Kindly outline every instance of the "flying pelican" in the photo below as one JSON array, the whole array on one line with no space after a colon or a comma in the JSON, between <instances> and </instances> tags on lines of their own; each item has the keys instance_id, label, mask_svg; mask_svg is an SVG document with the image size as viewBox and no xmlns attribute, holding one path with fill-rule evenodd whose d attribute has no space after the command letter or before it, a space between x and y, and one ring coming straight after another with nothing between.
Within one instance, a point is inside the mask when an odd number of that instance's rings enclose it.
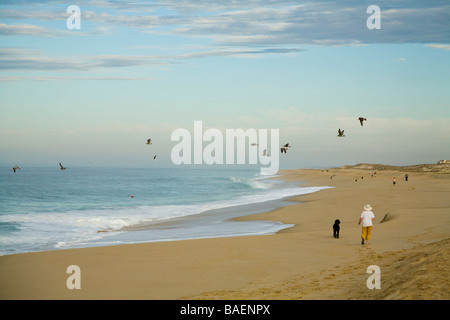
<instances>
[{"instance_id":1,"label":"flying pelican","mask_svg":"<svg viewBox=\"0 0 450 320\"><path fill-rule=\"evenodd\" d=\"M151 143L151 139L147 139L147 143L145 143L150 145Z\"/></svg>"},{"instance_id":2,"label":"flying pelican","mask_svg":"<svg viewBox=\"0 0 450 320\"><path fill-rule=\"evenodd\" d=\"M21 168L19 167L17 165L13 167L14 174L15 173L17 169L18 170Z\"/></svg>"},{"instance_id":3,"label":"flying pelican","mask_svg":"<svg viewBox=\"0 0 450 320\"><path fill-rule=\"evenodd\" d=\"M59 163L59 165L61 169L62 170L66 170L66 168L61 165L63 164Z\"/></svg>"},{"instance_id":4,"label":"flying pelican","mask_svg":"<svg viewBox=\"0 0 450 320\"><path fill-rule=\"evenodd\" d=\"M291 147L290 146L288 142L287 144L283 145L283 147L281 149L281 153L287 153L287 148Z\"/></svg>"},{"instance_id":5,"label":"flying pelican","mask_svg":"<svg viewBox=\"0 0 450 320\"><path fill-rule=\"evenodd\" d=\"M338 132L338 137L345 137L344 132L344 130L341 130L339 127Z\"/></svg>"},{"instance_id":6,"label":"flying pelican","mask_svg":"<svg viewBox=\"0 0 450 320\"><path fill-rule=\"evenodd\" d=\"M359 117L359 120L362 127L363 125L363 121L367 121L367 119L362 117Z\"/></svg>"},{"instance_id":7,"label":"flying pelican","mask_svg":"<svg viewBox=\"0 0 450 320\"><path fill-rule=\"evenodd\" d=\"M156 160L157 155L155 155L153 159L154 160Z\"/></svg>"}]
</instances>

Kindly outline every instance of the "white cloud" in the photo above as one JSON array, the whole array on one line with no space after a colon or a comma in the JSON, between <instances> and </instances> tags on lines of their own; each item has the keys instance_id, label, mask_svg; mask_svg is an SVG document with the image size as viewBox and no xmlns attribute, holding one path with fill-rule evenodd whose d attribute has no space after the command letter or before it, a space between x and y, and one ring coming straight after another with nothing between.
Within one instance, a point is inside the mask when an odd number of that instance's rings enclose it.
<instances>
[{"instance_id":1,"label":"white cloud","mask_svg":"<svg viewBox=\"0 0 450 320\"><path fill-rule=\"evenodd\" d=\"M145 31L156 29L161 33L166 32L177 35L209 37L214 42L238 45L244 43L262 45L337 45L361 43L439 43L446 44L450 42L449 22L450 18L450 3L443 1L424 2L417 0L400 0L396 1L380 0L376 3L381 7L381 30L368 30L366 26L368 2L354 1L319 1L309 2L299 5L294 1L271 0L238 1L184 0L176 1L161 0L152 2L142 1L135 1L131 3L123 1L80 1L81 19L105 26L121 26L132 27ZM23 7L18 9L6 6L0 13L0 18L16 20L35 20L54 21L67 19L67 13L60 11L60 2L48 1L43 11L42 6ZM17 35L33 31L23 28L9 31Z\"/></svg>"},{"instance_id":2,"label":"white cloud","mask_svg":"<svg viewBox=\"0 0 450 320\"><path fill-rule=\"evenodd\" d=\"M450 50L450 44L427 44L424 46L435 49L439 49Z\"/></svg>"},{"instance_id":3,"label":"white cloud","mask_svg":"<svg viewBox=\"0 0 450 320\"><path fill-rule=\"evenodd\" d=\"M101 77L91 76L93 77L86 76L82 77L68 76L0 76L0 82L25 81L75 81L73 80L80 81L104 81L102 80L111 81L142 81L155 80L151 78L141 77L131 77L109 76Z\"/></svg>"},{"instance_id":4,"label":"white cloud","mask_svg":"<svg viewBox=\"0 0 450 320\"><path fill-rule=\"evenodd\" d=\"M226 56L233 56L237 57L275 54L294 53L303 51L302 49L296 48L284 48L280 47L270 48L226 48L204 50L195 52L170 55L100 55L92 56L88 55L73 57L54 57L44 56L42 51L22 48L0 48L0 70L16 71L20 70L35 71L63 71L84 72L101 69L135 67L164 65L173 64L176 60L189 59L197 59L209 57ZM10 76L2 78L4 81L18 79ZM41 80L49 79L53 77L42 77ZM126 79L122 77L114 77L118 79ZM132 76L131 80L139 80ZM68 79L75 79L75 77L68 77ZM32 78L39 80L36 76Z\"/></svg>"},{"instance_id":5,"label":"white cloud","mask_svg":"<svg viewBox=\"0 0 450 320\"><path fill-rule=\"evenodd\" d=\"M58 35L56 31L48 28L27 24L8 25L6 24L0 23L0 36L19 36L17 35L24 36L53 36Z\"/></svg>"},{"instance_id":6,"label":"white cloud","mask_svg":"<svg viewBox=\"0 0 450 320\"><path fill-rule=\"evenodd\" d=\"M87 71L105 68L112 68L129 67L168 64L157 56L140 56L109 55L86 56L70 59L66 56L52 57L44 56L41 51L21 48L0 48L0 70L22 70L33 71L37 70L54 71Z\"/></svg>"}]
</instances>

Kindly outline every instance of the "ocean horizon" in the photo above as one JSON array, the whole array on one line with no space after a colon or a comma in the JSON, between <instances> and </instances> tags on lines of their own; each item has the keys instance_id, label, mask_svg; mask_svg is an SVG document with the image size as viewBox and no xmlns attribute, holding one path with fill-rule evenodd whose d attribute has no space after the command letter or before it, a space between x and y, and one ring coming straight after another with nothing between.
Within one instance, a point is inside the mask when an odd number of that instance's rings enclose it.
<instances>
[{"instance_id":1,"label":"ocean horizon","mask_svg":"<svg viewBox=\"0 0 450 320\"><path fill-rule=\"evenodd\" d=\"M65 170L49 166L24 167L14 173L11 167L0 166L0 255L52 250L135 243L235 236L272 234L293 225L270 221L230 221L235 217L264 212L289 204L285 199L298 195L319 191L327 186L303 187L297 183L289 183L273 176L261 175L260 171L255 169L167 168L72 167Z\"/></svg>"}]
</instances>

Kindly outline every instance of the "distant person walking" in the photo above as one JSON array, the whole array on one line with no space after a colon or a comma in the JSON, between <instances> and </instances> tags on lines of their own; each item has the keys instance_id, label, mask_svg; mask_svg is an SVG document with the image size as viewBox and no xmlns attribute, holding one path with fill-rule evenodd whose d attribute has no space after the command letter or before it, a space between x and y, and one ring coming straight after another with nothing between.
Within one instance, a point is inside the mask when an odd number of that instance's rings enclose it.
<instances>
[{"instance_id":1,"label":"distant person walking","mask_svg":"<svg viewBox=\"0 0 450 320\"><path fill-rule=\"evenodd\" d=\"M408 174L405 174L405 181L408 181Z\"/></svg>"},{"instance_id":2,"label":"distant person walking","mask_svg":"<svg viewBox=\"0 0 450 320\"><path fill-rule=\"evenodd\" d=\"M359 220L358 225L362 223L361 244L364 245L364 243L369 244L369 241L373 224L373 220L375 217L372 211L372 207L368 204L368 205L364 206L364 210L361 215Z\"/></svg>"},{"instance_id":3,"label":"distant person walking","mask_svg":"<svg viewBox=\"0 0 450 320\"><path fill-rule=\"evenodd\" d=\"M393 186L397 185L396 184L396 179L394 176L392 182L393 180Z\"/></svg>"}]
</instances>

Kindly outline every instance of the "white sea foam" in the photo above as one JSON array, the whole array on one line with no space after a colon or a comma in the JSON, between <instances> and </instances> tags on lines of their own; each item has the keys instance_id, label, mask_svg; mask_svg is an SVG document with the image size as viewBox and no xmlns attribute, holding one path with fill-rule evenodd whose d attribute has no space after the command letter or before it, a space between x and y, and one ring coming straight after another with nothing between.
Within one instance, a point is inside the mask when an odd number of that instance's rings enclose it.
<instances>
[{"instance_id":1,"label":"white sea foam","mask_svg":"<svg viewBox=\"0 0 450 320\"><path fill-rule=\"evenodd\" d=\"M318 191L328 187L292 187L266 190L261 193L242 196L235 199L205 203L196 205L138 206L140 207L107 208L92 210L78 210L63 212L35 213L16 215L0 215L0 222L13 221L20 226L20 237L15 234L5 235L0 238L2 245L1 254L7 254L10 246L22 246L24 251L33 251L39 248L46 250L54 248L62 248L84 244L110 236L110 232L102 233L97 231L118 231L130 226L161 221L168 221L172 219L194 215L208 211L244 205L266 202ZM237 232L241 234L249 234L270 233L283 227L279 226L268 225L249 226L251 225L241 225L247 229L222 229L218 234L217 230L208 236L230 236ZM198 237L208 237L204 230L200 229L195 231ZM165 239L164 235L159 232L158 237L155 241L161 241ZM176 238L182 237L179 233Z\"/></svg>"},{"instance_id":2,"label":"white sea foam","mask_svg":"<svg viewBox=\"0 0 450 320\"><path fill-rule=\"evenodd\" d=\"M79 209L60 210L67 203L62 200L54 203L38 203L40 208L47 209L7 214L3 211L0 215L0 224L3 228L0 233L0 255L14 253L93 245L153 241L168 241L172 239L185 239L273 233L289 226L274 222L254 222L250 223L214 221L214 226L203 225L203 220L196 220L196 215L213 210L263 203L318 191L329 187L301 187L289 185L278 179L267 179L273 176L258 176L248 177L236 175L223 180L223 176L185 178L194 186L179 194L179 187L173 183L163 191L174 192L162 200L173 204L158 204L159 198L151 205L145 205L139 197L139 202L122 200L109 206L84 203L84 197L73 198L83 204ZM174 221L174 219L191 217L194 222L184 228L161 229L138 233L121 231L128 227L159 222ZM209 188L221 188L223 184L224 196L222 197L222 189L214 193L215 200L208 196ZM71 182L81 190L86 185L84 181ZM233 198L229 198L227 190L235 190ZM144 189L148 186L145 181L140 181ZM71 193L62 193L70 199ZM111 197L106 197L104 203L108 202ZM174 176L181 182L180 176ZM97 231L116 231L114 232L99 232ZM131 200L126 196L124 200Z\"/></svg>"}]
</instances>

